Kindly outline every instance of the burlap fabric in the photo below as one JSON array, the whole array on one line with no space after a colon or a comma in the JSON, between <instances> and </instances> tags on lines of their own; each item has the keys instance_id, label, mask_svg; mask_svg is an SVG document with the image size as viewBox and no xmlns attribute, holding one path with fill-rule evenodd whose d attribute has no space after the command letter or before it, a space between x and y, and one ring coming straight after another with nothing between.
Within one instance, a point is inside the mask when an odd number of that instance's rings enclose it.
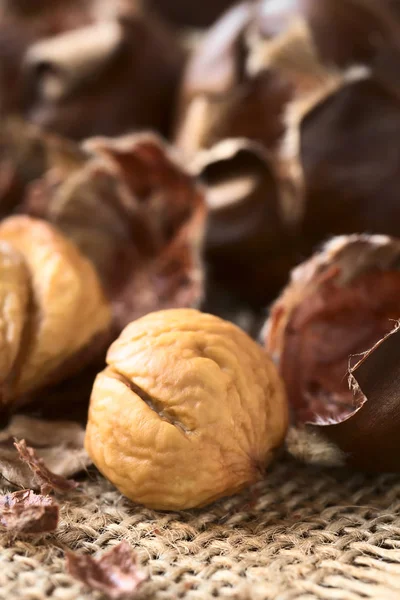
<instances>
[{"instance_id":1,"label":"burlap fabric","mask_svg":"<svg viewBox=\"0 0 400 600\"><path fill-rule=\"evenodd\" d=\"M244 600L338 599L355 600L370 598L381 600L399 600L400 591L400 476L388 475L374 477L340 471L324 471L300 465L289 459L283 459L270 470L267 480L252 491L218 503L207 509L180 513L158 513L131 504L94 472L83 484L83 493L73 493L64 504L59 532L33 541L13 541L1 534L0 598L10 600L39 600L50 598L67 600L99 598L98 594L86 592L65 572L64 549L93 553L105 550L123 539L128 540L137 551L141 563L150 572L151 580L143 588L139 598L159 600L225 598Z\"/></svg>"}]
</instances>

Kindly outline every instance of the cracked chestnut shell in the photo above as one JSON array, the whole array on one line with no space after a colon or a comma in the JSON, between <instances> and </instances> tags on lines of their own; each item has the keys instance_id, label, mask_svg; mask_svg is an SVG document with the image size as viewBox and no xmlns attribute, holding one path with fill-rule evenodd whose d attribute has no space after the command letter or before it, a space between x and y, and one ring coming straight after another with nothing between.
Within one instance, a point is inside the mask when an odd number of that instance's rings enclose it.
<instances>
[{"instance_id":1,"label":"cracked chestnut shell","mask_svg":"<svg viewBox=\"0 0 400 600\"><path fill-rule=\"evenodd\" d=\"M125 326L133 320L155 310L178 307L197 306L202 296L203 276L201 265L201 252L206 213L202 188L175 156L173 150L156 135L148 133L109 138L96 137L87 140L84 145L90 157L79 168L70 170L69 177L58 165L32 187L22 207L28 213L52 222L93 262L112 303L117 336Z\"/></svg>"},{"instance_id":2,"label":"cracked chestnut shell","mask_svg":"<svg viewBox=\"0 0 400 600\"><path fill-rule=\"evenodd\" d=\"M292 431L288 439L288 448L294 454L308 461L333 465L347 464L357 468L383 470L390 464L384 430L388 430L391 404L382 395L379 401L366 402L366 397L355 385L349 385L349 377L360 357L393 329L393 323L400 318L400 241L383 236L353 236L335 238L311 259L293 271L290 283L273 307L266 329L266 345L276 362L285 383L296 429ZM370 440L371 450L366 453L366 440Z\"/></svg>"},{"instance_id":3,"label":"cracked chestnut shell","mask_svg":"<svg viewBox=\"0 0 400 600\"><path fill-rule=\"evenodd\" d=\"M191 309L177 309L152 313L130 324L109 349L106 369L98 375L92 393L85 444L87 451L98 468L124 494L134 501L156 509L184 509L204 505L224 496L232 494L261 478L266 467L283 441L287 426L287 405L283 386L274 366L264 351L239 328L217 317Z\"/></svg>"}]
</instances>

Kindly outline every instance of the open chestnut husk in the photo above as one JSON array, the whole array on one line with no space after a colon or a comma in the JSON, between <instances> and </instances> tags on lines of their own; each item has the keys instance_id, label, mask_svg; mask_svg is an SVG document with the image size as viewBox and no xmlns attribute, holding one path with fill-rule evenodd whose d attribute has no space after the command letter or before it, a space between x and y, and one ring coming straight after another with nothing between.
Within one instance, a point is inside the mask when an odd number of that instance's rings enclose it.
<instances>
[{"instance_id":1,"label":"open chestnut husk","mask_svg":"<svg viewBox=\"0 0 400 600\"><path fill-rule=\"evenodd\" d=\"M25 101L24 116L34 123L73 139L82 139L95 135L119 135L129 131L153 129L164 135L168 135L171 127L178 86L184 59L184 52L175 36L160 22L141 10L132 1L127 7L116 12L114 18L97 20L89 25L48 39L41 40L30 46L25 56L24 65Z\"/></svg>"},{"instance_id":2,"label":"open chestnut husk","mask_svg":"<svg viewBox=\"0 0 400 600\"><path fill-rule=\"evenodd\" d=\"M400 470L400 461L388 451L398 438L398 429L392 426L396 410L395 395L386 392L385 369L381 374L367 370L372 361L367 354L360 362L360 358L394 328L394 324L400 317L400 241L383 236L354 236L334 238L316 255L293 271L290 284L273 306L263 334L266 346L275 360L284 379L292 412L293 428L288 438L289 451L306 461L334 465L347 465L368 470Z\"/></svg>"},{"instance_id":3,"label":"open chestnut husk","mask_svg":"<svg viewBox=\"0 0 400 600\"><path fill-rule=\"evenodd\" d=\"M212 145L223 138L244 136L259 141L268 148L278 151L282 136L286 129L286 109L293 100L305 100L334 80L346 69L356 66L366 67L379 74L379 78L387 82L396 77L399 54L400 13L386 0L380 3L369 0L293 0L283 3L279 0L263 0L254 5L244 2L229 10L207 34L188 63L183 80L177 132L177 144L187 153Z\"/></svg>"},{"instance_id":4,"label":"open chestnut husk","mask_svg":"<svg viewBox=\"0 0 400 600\"><path fill-rule=\"evenodd\" d=\"M137 0L119 0L111 3L98 0L74 0L68 2L40 0L32 11L24 2L6 2L0 13L0 47L3 51L0 72L1 89L0 112L4 115L18 113L31 122L72 139L83 139L92 135L116 135L135 130L151 128L167 136L171 127L178 86L185 55L177 37L165 24L146 12Z\"/></svg>"},{"instance_id":5,"label":"open chestnut husk","mask_svg":"<svg viewBox=\"0 0 400 600\"><path fill-rule=\"evenodd\" d=\"M0 77L1 90L0 107L2 113L7 114L21 111L24 103L24 94L25 90L23 68L24 58L28 48L39 40L57 35L89 24L100 18L100 13L104 11L99 0L71 0L67 3L62 0L38 0L34 2L23 0L3 0L0 6L0 46L1 50Z\"/></svg>"},{"instance_id":6,"label":"open chestnut husk","mask_svg":"<svg viewBox=\"0 0 400 600\"><path fill-rule=\"evenodd\" d=\"M279 177L273 160L261 145L242 139L228 139L207 150L198 153L192 164L191 169L203 184L208 212L204 243L204 254L206 269L206 289L204 310L215 311L216 296L222 291L231 298L236 298L238 305L264 310L265 305L273 299L285 283L290 269L297 263L296 238L288 222L287 215L296 211L296 198L291 187Z\"/></svg>"},{"instance_id":7,"label":"open chestnut husk","mask_svg":"<svg viewBox=\"0 0 400 600\"><path fill-rule=\"evenodd\" d=\"M33 186L22 207L23 212L47 220L57 226L94 264L112 304L116 335L131 321L153 310L168 308L197 306L203 294L203 280L201 264L201 250L205 224L206 210L202 189L195 179L183 166L170 147L155 135L143 133L113 138L99 137L86 140L84 147L89 159L66 177L55 168Z\"/></svg>"},{"instance_id":8,"label":"open chestnut husk","mask_svg":"<svg viewBox=\"0 0 400 600\"><path fill-rule=\"evenodd\" d=\"M31 183L42 177L50 170L56 169L59 177L66 177L75 169L80 167L87 159L87 155L79 145L68 139L47 132L16 117L4 119L0 124L0 218L8 216L14 212L18 212Z\"/></svg>"}]
</instances>

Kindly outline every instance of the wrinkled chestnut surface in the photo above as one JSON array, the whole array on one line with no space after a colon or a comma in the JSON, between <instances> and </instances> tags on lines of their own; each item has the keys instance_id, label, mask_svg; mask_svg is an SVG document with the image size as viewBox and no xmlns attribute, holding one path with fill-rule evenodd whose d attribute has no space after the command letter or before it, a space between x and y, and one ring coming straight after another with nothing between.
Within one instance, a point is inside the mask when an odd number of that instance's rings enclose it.
<instances>
[{"instance_id":1,"label":"wrinkled chestnut surface","mask_svg":"<svg viewBox=\"0 0 400 600\"><path fill-rule=\"evenodd\" d=\"M13 409L30 401L32 392L51 384L67 378L98 358L108 341L111 316L110 309L92 264L58 231L47 223L24 216L14 216L0 223L1 313L0 359L4 370L0 382L0 405Z\"/></svg>"},{"instance_id":2,"label":"wrinkled chestnut surface","mask_svg":"<svg viewBox=\"0 0 400 600\"><path fill-rule=\"evenodd\" d=\"M85 447L99 470L117 486L120 491L133 500L156 509L182 509L205 505L223 496L230 495L259 479L283 440L287 425L287 407L284 389L275 367L265 352L238 327L217 317L188 308L151 313L127 326L108 351L106 369L98 375L92 393L85 443Z\"/></svg>"}]
</instances>

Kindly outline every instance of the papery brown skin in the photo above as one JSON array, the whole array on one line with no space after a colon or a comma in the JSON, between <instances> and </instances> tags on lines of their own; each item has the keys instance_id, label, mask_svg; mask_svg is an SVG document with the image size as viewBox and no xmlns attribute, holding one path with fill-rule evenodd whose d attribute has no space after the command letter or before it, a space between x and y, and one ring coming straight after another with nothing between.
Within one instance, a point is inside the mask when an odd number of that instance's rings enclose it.
<instances>
[{"instance_id":1,"label":"papery brown skin","mask_svg":"<svg viewBox=\"0 0 400 600\"><path fill-rule=\"evenodd\" d=\"M21 490L16 492L0 496L0 524L14 537L21 535L39 535L45 533L51 532L57 529L59 516L59 506L55 503L53 499L47 496L37 495L31 490Z\"/></svg>"},{"instance_id":2,"label":"papery brown skin","mask_svg":"<svg viewBox=\"0 0 400 600\"><path fill-rule=\"evenodd\" d=\"M23 319L22 334L20 333L19 347L10 370L1 387L1 404L14 408L30 401L32 392L68 377L97 358L109 341L111 318L110 307L104 295L94 269L90 262L81 255L74 245L65 238L52 225L23 215L4 220L0 225L0 241L9 243L22 257L28 271L29 302L24 311L16 314L14 318L17 325ZM15 336L21 331L20 324L12 330Z\"/></svg>"},{"instance_id":3,"label":"papery brown skin","mask_svg":"<svg viewBox=\"0 0 400 600\"><path fill-rule=\"evenodd\" d=\"M354 394L347 384L349 366L357 361L357 356L366 351L393 328L393 320L400 318L400 272L399 268L400 242L383 236L345 236L335 239L314 257L294 271L289 285L274 305L265 331L266 345L276 361L285 382L295 424L299 426L312 422L323 436L327 430L326 425L345 422L350 437L354 415L364 401L360 394ZM370 425L372 434L374 425L372 419Z\"/></svg>"},{"instance_id":4,"label":"papery brown skin","mask_svg":"<svg viewBox=\"0 0 400 600\"><path fill-rule=\"evenodd\" d=\"M35 46L30 47L26 59L26 93L23 113L26 118L34 123L72 139L83 139L95 135L117 135L133 130L153 129L166 136L170 134L177 91L185 56L176 38L161 22L143 12L132 1L126 10L116 11L115 18L93 23L87 27L40 42Z\"/></svg>"},{"instance_id":5,"label":"papery brown skin","mask_svg":"<svg viewBox=\"0 0 400 600\"><path fill-rule=\"evenodd\" d=\"M271 158L259 145L240 139L227 140L200 154L193 164L193 169L203 184L208 208L207 226L204 243L204 253L206 264L206 290L203 309L213 312L213 297L219 288L225 289L227 293L238 299L242 305L261 310L278 292L286 282L288 272L297 263L296 242L285 222L282 207L282 186Z\"/></svg>"},{"instance_id":6,"label":"papery brown skin","mask_svg":"<svg viewBox=\"0 0 400 600\"><path fill-rule=\"evenodd\" d=\"M31 447L27 445L25 439L15 440L14 445L21 461L28 465L31 470L40 484L42 494L48 494L53 491L64 494L77 488L79 484L75 481L66 479L65 477L53 473L45 464L44 460L38 456L35 450Z\"/></svg>"},{"instance_id":7,"label":"papery brown skin","mask_svg":"<svg viewBox=\"0 0 400 600\"><path fill-rule=\"evenodd\" d=\"M148 575L141 571L137 564L136 556L131 547L125 540L106 552L98 559L86 554L80 554L69 552L66 554L67 564L67 569L70 575L82 583L91 590L97 590L103 593L107 597L114 600L118 600L129 597L133 598L143 583L148 579Z\"/></svg>"},{"instance_id":8,"label":"papery brown skin","mask_svg":"<svg viewBox=\"0 0 400 600\"><path fill-rule=\"evenodd\" d=\"M47 171L55 170L59 177L65 177L84 163L87 158L85 152L76 144L66 139L46 133L39 128L29 124L21 119L13 117L2 121L0 127L0 219L8 216L14 212L17 212L31 183L37 179L44 176Z\"/></svg>"},{"instance_id":9,"label":"papery brown skin","mask_svg":"<svg viewBox=\"0 0 400 600\"><path fill-rule=\"evenodd\" d=\"M86 149L94 157L68 179L56 181L51 176L40 182L25 203L24 210L54 223L70 238L95 265L113 305L114 321L117 333L130 321L154 309L165 307L197 305L202 294L202 278L200 256L206 212L202 190L194 178L183 168L167 146L158 138L149 133L115 138L95 138L84 143Z\"/></svg>"},{"instance_id":10,"label":"papery brown skin","mask_svg":"<svg viewBox=\"0 0 400 600\"><path fill-rule=\"evenodd\" d=\"M46 466L56 477L56 484L60 477L62 486L68 478L83 471L92 463L83 447L84 433L84 427L73 421L52 420L21 415L14 415L4 429L0 430L0 475L9 483L17 487L39 490L44 482L36 477L34 472L29 466L21 460L14 445L14 439L25 439L30 448L34 450L36 458L43 461ZM67 488L72 487L67 483Z\"/></svg>"}]
</instances>

